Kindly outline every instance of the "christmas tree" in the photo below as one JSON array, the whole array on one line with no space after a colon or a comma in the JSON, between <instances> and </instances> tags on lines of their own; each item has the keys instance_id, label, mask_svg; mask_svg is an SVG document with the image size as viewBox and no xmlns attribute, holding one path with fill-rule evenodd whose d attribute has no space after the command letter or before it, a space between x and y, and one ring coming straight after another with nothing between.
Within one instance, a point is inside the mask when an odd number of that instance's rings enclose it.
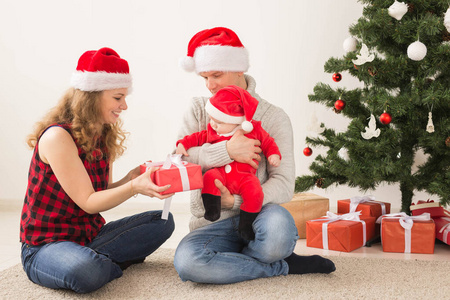
<instances>
[{"instance_id":1,"label":"christmas tree","mask_svg":"<svg viewBox=\"0 0 450 300\"><path fill-rule=\"evenodd\" d=\"M307 191L315 185L321 188L345 184L351 187L358 187L362 191L374 190L381 183L400 184L402 211L408 212L415 191L425 191L438 197L442 205L450 204L450 121L448 117L450 112L450 12L448 0L411 0L406 3L389 0L364 0L363 16L348 28L351 36L344 41L345 56L341 58L330 58L324 65L324 71L334 75L329 77L338 82L341 78L341 72L346 71L363 82L363 87L351 90L341 87L334 89L324 83L318 83L309 97L310 101L322 103L341 115L351 120L345 132L337 132L330 128L325 128L323 123L316 127L319 136L306 138L307 147L304 151L305 155L311 155L311 148L322 146L327 148L326 155L318 155L310 166L312 174L296 177L296 192ZM426 161L413 171L414 157L419 148L425 153Z\"/></svg>"}]
</instances>

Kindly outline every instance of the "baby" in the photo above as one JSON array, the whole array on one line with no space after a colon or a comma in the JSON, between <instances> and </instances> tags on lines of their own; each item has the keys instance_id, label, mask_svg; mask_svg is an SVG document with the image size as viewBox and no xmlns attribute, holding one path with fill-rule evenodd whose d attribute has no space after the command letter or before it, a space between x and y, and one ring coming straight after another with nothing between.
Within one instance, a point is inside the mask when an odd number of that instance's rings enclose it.
<instances>
[{"instance_id":1,"label":"baby","mask_svg":"<svg viewBox=\"0 0 450 300\"><path fill-rule=\"evenodd\" d=\"M245 136L251 139L256 139L260 141L262 151L267 158L270 165L277 167L280 166L281 154L274 140L261 126L261 122L252 120L259 101L253 97L245 90L236 86L228 86L220 90L208 100L205 109L210 117L210 122L205 130L188 135L177 142L176 154L181 154L188 156L187 150L192 147L200 146L206 143L214 143L230 139L237 130L243 129ZM254 240L252 225L262 206L264 196L260 182L256 175L256 169L247 164L234 161L228 165L211 169L206 172L203 178L204 186L201 192L205 211L205 219L214 221L220 218L221 204L221 194L214 182L217 178L233 194L241 195L243 202L240 208L239 234L245 239Z\"/></svg>"}]
</instances>

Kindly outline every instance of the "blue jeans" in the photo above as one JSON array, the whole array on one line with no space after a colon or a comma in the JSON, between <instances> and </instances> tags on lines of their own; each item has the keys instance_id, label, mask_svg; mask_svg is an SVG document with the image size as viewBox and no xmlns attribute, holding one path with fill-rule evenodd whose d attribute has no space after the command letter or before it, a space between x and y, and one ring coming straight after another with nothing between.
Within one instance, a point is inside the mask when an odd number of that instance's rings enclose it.
<instances>
[{"instance_id":1,"label":"blue jeans","mask_svg":"<svg viewBox=\"0 0 450 300\"><path fill-rule=\"evenodd\" d=\"M150 211L131 216L105 224L92 242L84 246L68 241L58 241L39 246L22 245L22 265L29 279L36 284L55 289L69 289L79 293L88 293L98 289L114 279L122 276L122 271L117 263L133 260L144 259L162 245L171 235L174 229L174 222L173 217L170 213L168 220L161 220L161 211Z\"/></svg>"},{"instance_id":2,"label":"blue jeans","mask_svg":"<svg viewBox=\"0 0 450 300\"><path fill-rule=\"evenodd\" d=\"M239 215L220 221L192 231L180 242L175 253L174 266L182 280L203 283L226 284L259 278L288 274L288 265L283 259L291 255L298 239L297 229L290 213L280 205L265 205L257 217L253 224L255 239L251 241L244 240L238 234Z\"/></svg>"}]
</instances>

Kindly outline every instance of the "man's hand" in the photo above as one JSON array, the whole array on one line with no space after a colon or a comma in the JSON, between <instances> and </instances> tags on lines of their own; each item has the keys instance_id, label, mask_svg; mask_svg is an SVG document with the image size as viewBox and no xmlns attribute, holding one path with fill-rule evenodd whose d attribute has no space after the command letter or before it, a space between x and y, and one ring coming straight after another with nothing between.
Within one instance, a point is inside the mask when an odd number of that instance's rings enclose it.
<instances>
[{"instance_id":1,"label":"man's hand","mask_svg":"<svg viewBox=\"0 0 450 300\"><path fill-rule=\"evenodd\" d=\"M220 180L217 179L216 178L214 182L216 186L220 191L221 193L221 208L224 209L232 209L234 205L234 197L229 191L222 183Z\"/></svg>"},{"instance_id":2,"label":"man's hand","mask_svg":"<svg viewBox=\"0 0 450 300\"><path fill-rule=\"evenodd\" d=\"M260 141L254 139L250 139L244 136L243 130L238 130L226 144L226 147L230 158L237 162L244 163L251 165L253 168L258 169L258 164L254 160L260 161L261 159L259 153L263 152L260 147L261 143Z\"/></svg>"}]
</instances>

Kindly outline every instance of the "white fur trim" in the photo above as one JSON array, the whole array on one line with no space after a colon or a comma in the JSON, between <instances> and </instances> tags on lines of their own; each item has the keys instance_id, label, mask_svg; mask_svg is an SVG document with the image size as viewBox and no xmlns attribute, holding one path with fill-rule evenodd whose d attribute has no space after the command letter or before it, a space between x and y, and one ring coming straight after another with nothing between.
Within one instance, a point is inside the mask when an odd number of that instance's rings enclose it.
<instances>
[{"instance_id":1,"label":"white fur trim","mask_svg":"<svg viewBox=\"0 0 450 300\"><path fill-rule=\"evenodd\" d=\"M99 91L115 89L122 88L130 88L132 85L132 78L130 74L117 73L99 72L87 72L77 71L72 74L71 84L74 88L90 92L95 91Z\"/></svg>"},{"instance_id":2,"label":"white fur trim","mask_svg":"<svg viewBox=\"0 0 450 300\"><path fill-rule=\"evenodd\" d=\"M205 106L205 109L208 114L213 118L225 123L234 124L240 124L245 120L245 116L232 116L224 113L211 104L209 100Z\"/></svg>"},{"instance_id":3,"label":"white fur trim","mask_svg":"<svg viewBox=\"0 0 450 300\"><path fill-rule=\"evenodd\" d=\"M246 72L249 67L249 58L247 49L242 47L236 47L216 45L207 45L198 47L194 53L195 69L197 73L212 71Z\"/></svg>"}]
</instances>

